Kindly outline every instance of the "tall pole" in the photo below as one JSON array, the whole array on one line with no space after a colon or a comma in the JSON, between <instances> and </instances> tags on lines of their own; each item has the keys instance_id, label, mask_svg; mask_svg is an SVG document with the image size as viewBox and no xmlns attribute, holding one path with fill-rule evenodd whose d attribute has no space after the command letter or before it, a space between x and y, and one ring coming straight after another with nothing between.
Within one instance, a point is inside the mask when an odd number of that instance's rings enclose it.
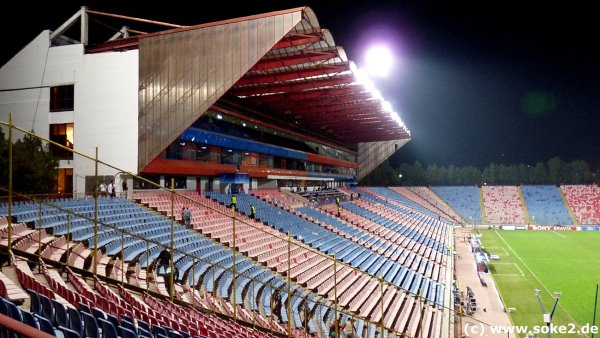
<instances>
[{"instance_id":1,"label":"tall pole","mask_svg":"<svg viewBox=\"0 0 600 338\"><path fill-rule=\"evenodd\" d=\"M150 269L149 258L150 260L149 251L149 242L146 238L146 273L145 280L146 288L146 292L150 291L149 290L148 276L150 275Z\"/></svg>"},{"instance_id":2,"label":"tall pole","mask_svg":"<svg viewBox=\"0 0 600 338\"><path fill-rule=\"evenodd\" d=\"M380 277L380 281L381 299L381 332L383 338L384 326L384 285L383 272L382 272Z\"/></svg>"},{"instance_id":3,"label":"tall pole","mask_svg":"<svg viewBox=\"0 0 600 338\"><path fill-rule=\"evenodd\" d=\"M170 251L171 255L170 260L170 276L169 274L170 282L169 292L171 303L174 299L174 242L174 225L175 221L174 208L174 187L175 181L173 176L171 179L171 226L170 247Z\"/></svg>"},{"instance_id":4,"label":"tall pole","mask_svg":"<svg viewBox=\"0 0 600 338\"><path fill-rule=\"evenodd\" d=\"M336 255L334 252L333 256L333 260L334 280L334 320L335 326L334 328L336 337L339 337L339 324L337 320L338 317L337 310L338 297L337 292L337 268L336 264L337 262Z\"/></svg>"},{"instance_id":5,"label":"tall pole","mask_svg":"<svg viewBox=\"0 0 600 338\"><path fill-rule=\"evenodd\" d=\"M125 256L124 251L124 230L122 230L121 233L121 270L121 283L123 286L124 282L124 259ZM113 188L114 190L114 187Z\"/></svg>"},{"instance_id":6,"label":"tall pole","mask_svg":"<svg viewBox=\"0 0 600 338\"><path fill-rule=\"evenodd\" d=\"M39 210L38 229L38 247L37 249L38 259L41 259L41 242L42 224L43 220L42 213L42 202L40 199Z\"/></svg>"},{"instance_id":7,"label":"tall pole","mask_svg":"<svg viewBox=\"0 0 600 338\"><path fill-rule=\"evenodd\" d=\"M12 213L13 197L12 193L13 183L13 148L12 131L13 127L12 122L12 113L9 113L9 124L8 147L9 164L8 173L8 247L9 257L12 249L12 234L13 230L12 223ZM10 258L9 263L10 265Z\"/></svg>"},{"instance_id":8,"label":"tall pole","mask_svg":"<svg viewBox=\"0 0 600 338\"><path fill-rule=\"evenodd\" d=\"M193 257L192 270L192 281L195 282L191 285L192 291L192 306L195 307L195 286L196 288L195 279L195 268L197 263L195 257Z\"/></svg>"},{"instance_id":9,"label":"tall pole","mask_svg":"<svg viewBox=\"0 0 600 338\"><path fill-rule=\"evenodd\" d=\"M594 312L593 313L593 318L592 327L595 327L596 318L596 314L598 298L598 289L599 287L597 283L595 293ZM595 335L594 331L592 331L592 338L594 338Z\"/></svg>"},{"instance_id":10,"label":"tall pole","mask_svg":"<svg viewBox=\"0 0 600 338\"><path fill-rule=\"evenodd\" d=\"M233 310L234 322L237 321L237 316L236 293L236 221L236 205L232 209L232 228L233 232L232 249L232 288ZM213 283L213 289L215 286ZM213 273L214 276L214 270Z\"/></svg>"},{"instance_id":11,"label":"tall pole","mask_svg":"<svg viewBox=\"0 0 600 338\"><path fill-rule=\"evenodd\" d=\"M98 146L95 149L95 184L94 188L95 192L94 197L94 255L93 274L95 278L97 274L98 254L97 256L98 234L98 202L99 194L98 171Z\"/></svg>"},{"instance_id":12,"label":"tall pole","mask_svg":"<svg viewBox=\"0 0 600 338\"><path fill-rule=\"evenodd\" d=\"M287 307L288 327L288 338L291 338L291 333L292 329L291 324L292 319L291 308L291 238L289 229L287 234L288 246L288 260L287 283L288 287L287 294L288 292L287 303Z\"/></svg>"},{"instance_id":13,"label":"tall pole","mask_svg":"<svg viewBox=\"0 0 600 338\"><path fill-rule=\"evenodd\" d=\"M70 209L68 212L67 210L67 215L66 234L67 247L66 254L66 265L70 264L69 263L70 254L71 248L71 242L70 223L70 217L71 219L70 213L71 215Z\"/></svg>"}]
</instances>

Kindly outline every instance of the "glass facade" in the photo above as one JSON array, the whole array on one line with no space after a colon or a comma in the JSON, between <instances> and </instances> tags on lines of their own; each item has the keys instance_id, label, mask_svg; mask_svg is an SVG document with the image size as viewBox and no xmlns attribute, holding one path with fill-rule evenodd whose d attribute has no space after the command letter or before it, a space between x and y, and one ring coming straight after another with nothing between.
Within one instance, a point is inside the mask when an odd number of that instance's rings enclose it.
<instances>
[{"instance_id":1,"label":"glass facade","mask_svg":"<svg viewBox=\"0 0 600 338\"><path fill-rule=\"evenodd\" d=\"M66 123L64 124L51 124L49 127L49 139L53 141L71 149L73 149L73 139L74 123ZM66 160L73 160L73 152L53 145L51 145L50 148L53 154L57 159Z\"/></svg>"},{"instance_id":2,"label":"glass facade","mask_svg":"<svg viewBox=\"0 0 600 338\"><path fill-rule=\"evenodd\" d=\"M220 98L278 42L302 20L302 10L267 17L262 17L220 25L202 25L172 32L168 34L149 35L140 39L139 50L139 102L138 129L139 145L138 168L141 169L153 160L198 118L202 115Z\"/></svg>"}]
</instances>

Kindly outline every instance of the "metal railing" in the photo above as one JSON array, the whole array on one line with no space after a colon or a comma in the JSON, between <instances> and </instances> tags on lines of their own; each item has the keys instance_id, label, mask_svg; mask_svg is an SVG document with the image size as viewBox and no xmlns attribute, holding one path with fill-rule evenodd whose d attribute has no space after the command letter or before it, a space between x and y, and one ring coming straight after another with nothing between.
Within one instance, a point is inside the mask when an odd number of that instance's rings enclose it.
<instances>
[{"instance_id":1,"label":"metal railing","mask_svg":"<svg viewBox=\"0 0 600 338\"><path fill-rule=\"evenodd\" d=\"M200 307L197 299L220 298L229 299L233 311L220 311L233 320L281 335L273 324L267 327L253 316L249 322L248 313L238 313L243 308L266 317L287 318L287 325L281 320L280 325L286 328L287 337L299 336L298 329L307 336L311 325L318 336L325 337L330 327L339 333L340 327L333 322L334 318L350 318L355 324L362 321L364 331L386 332L388 336L409 337L404 327L397 328L385 326L386 310L384 295L389 288L394 291L392 298L416 297L414 309L401 309L405 311L413 311L411 315L418 320L417 328L412 330L420 337L428 336L430 332L423 332L425 311L435 311L441 314L433 326L442 325L442 317L450 318L453 310L444 304L433 303L419 293L413 294L384 280L383 276L374 276L353 267L311 247L283 233L278 233L255 224L232 209L224 210L176 191L173 178L168 189L142 177L99 160L97 147L94 156L86 155L13 125L10 117L8 122L0 121L0 125L8 127L9 167L8 187L0 187L7 195L7 251L20 252L15 246L22 238L15 239L14 222L23 219L23 209L36 216L37 220L30 220L27 224L37 230L37 249L34 254L40 259L46 259L43 249L66 249L63 259L56 264L73 267L75 261L84 259L83 270L90 267L93 277L99 276L99 268L107 267L100 260L106 253L106 244L120 240L120 250L107 261L122 263L119 273L101 277L113 283L123 285L142 292L149 292L178 303L186 297L175 290L175 268L186 260L192 262L182 274L189 281L199 281L191 286L191 306ZM35 137L52 146L73 152L77 161L92 161L94 169L94 190L98 187L100 174L123 173L156 188L155 192L167 194L170 206L165 219L169 225L169 236L168 245L170 253L167 296L161 292L160 276L156 276L156 263L151 249L167 247L167 243L150 238L124 226L125 222L109 221L102 214L110 204L110 197L100 197L96 189L91 196L86 196L89 205L93 204L92 213L69 207L64 200L42 196L32 196L13 191L13 130ZM186 229L176 221L175 207L181 203L229 218L231 222L226 226L233 235L231 245L196 233L197 239L210 239L212 246L221 247L213 250L228 250L231 255L231 265L213 261L199 254L184 251L176 245L176 232ZM287 243L287 269L280 274L254 262L269 278L259 279L256 275L238 270L237 257L240 253L237 241L239 224L261 232L266 236ZM293 280L291 252L298 248L317 255L328 261L333 270L333 297L307 289ZM375 305L379 305L366 315L374 316L376 311L380 311L381 320L375 322L339 305L338 274L341 268L351 269L357 280L363 278L378 282L379 288L366 299L376 298ZM44 246L43 232L57 227L44 224L53 213L58 224L66 224L66 246L51 248L52 242ZM133 241L144 242L145 251L125 263L125 250ZM75 245L72 237L81 229L93 230L93 235ZM90 253L86 258L73 250L86 241ZM100 245L98 237L110 231L114 233L114 240ZM219 285L227 285L227 273L231 273L231 286L224 292L220 292ZM132 276L131 271L145 271L145 281L138 275ZM241 294L245 299L238 299L238 285L244 285ZM74 221L87 224L74 230L73 225ZM20 203L16 212L14 200L29 201ZM148 217L159 214L146 209ZM195 276L198 270L203 271L202 276ZM253 257L247 256L243 259L252 261ZM260 301L267 299L269 307ZM143 283L135 285L136 278ZM203 311L214 311L212 307ZM125 201L118 198L111 201ZM71 255L79 255L74 260Z\"/></svg>"}]
</instances>

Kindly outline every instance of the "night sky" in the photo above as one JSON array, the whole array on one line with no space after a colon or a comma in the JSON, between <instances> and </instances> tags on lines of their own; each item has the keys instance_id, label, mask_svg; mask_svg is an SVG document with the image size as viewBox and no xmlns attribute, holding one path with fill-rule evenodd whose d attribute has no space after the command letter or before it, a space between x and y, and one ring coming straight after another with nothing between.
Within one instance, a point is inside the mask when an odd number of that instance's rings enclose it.
<instances>
[{"instance_id":1,"label":"night sky","mask_svg":"<svg viewBox=\"0 0 600 338\"><path fill-rule=\"evenodd\" d=\"M486 2L476 1L261 1L244 2L214 1L211 9L196 7L206 6L206 2L163 2L159 5L138 4L134 6L132 1L97 1L84 4L91 9L186 25L197 24L307 5L313 8L322 27L330 30L337 44L344 47L349 58L361 66L366 48L373 42L385 42L393 49L397 58L392 74L384 79L374 79L376 86L397 111L412 133L412 141L391 158L391 165L418 160L425 164L483 166L492 162L532 164L558 156L567 161L584 158L595 170L600 167L600 21L589 3L574 8L575 2L519 1ZM56 2L34 5L23 1L16 4L22 8L13 12L3 11L0 25L4 35L0 63L4 63L44 29L55 29L80 8L80 3ZM91 39L95 32L107 38L112 34L107 27L120 28L120 24L109 19L93 16ZM10 26L7 15L20 20L20 25ZM144 30L149 28L129 22L130 28Z\"/></svg>"}]
</instances>

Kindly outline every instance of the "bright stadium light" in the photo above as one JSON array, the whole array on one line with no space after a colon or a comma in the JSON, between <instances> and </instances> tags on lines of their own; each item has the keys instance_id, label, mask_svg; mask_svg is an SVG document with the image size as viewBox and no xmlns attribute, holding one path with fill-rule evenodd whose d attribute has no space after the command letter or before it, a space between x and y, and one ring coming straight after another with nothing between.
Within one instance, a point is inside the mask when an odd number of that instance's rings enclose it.
<instances>
[{"instance_id":1,"label":"bright stadium light","mask_svg":"<svg viewBox=\"0 0 600 338\"><path fill-rule=\"evenodd\" d=\"M365 61L367 73L375 77L386 77L389 73L392 67L394 60L391 50L387 46L383 45L375 45L368 49L365 55Z\"/></svg>"},{"instance_id":2,"label":"bright stadium light","mask_svg":"<svg viewBox=\"0 0 600 338\"><path fill-rule=\"evenodd\" d=\"M383 101L382 104L382 109L387 112L393 112L392 104L387 101Z\"/></svg>"}]
</instances>

